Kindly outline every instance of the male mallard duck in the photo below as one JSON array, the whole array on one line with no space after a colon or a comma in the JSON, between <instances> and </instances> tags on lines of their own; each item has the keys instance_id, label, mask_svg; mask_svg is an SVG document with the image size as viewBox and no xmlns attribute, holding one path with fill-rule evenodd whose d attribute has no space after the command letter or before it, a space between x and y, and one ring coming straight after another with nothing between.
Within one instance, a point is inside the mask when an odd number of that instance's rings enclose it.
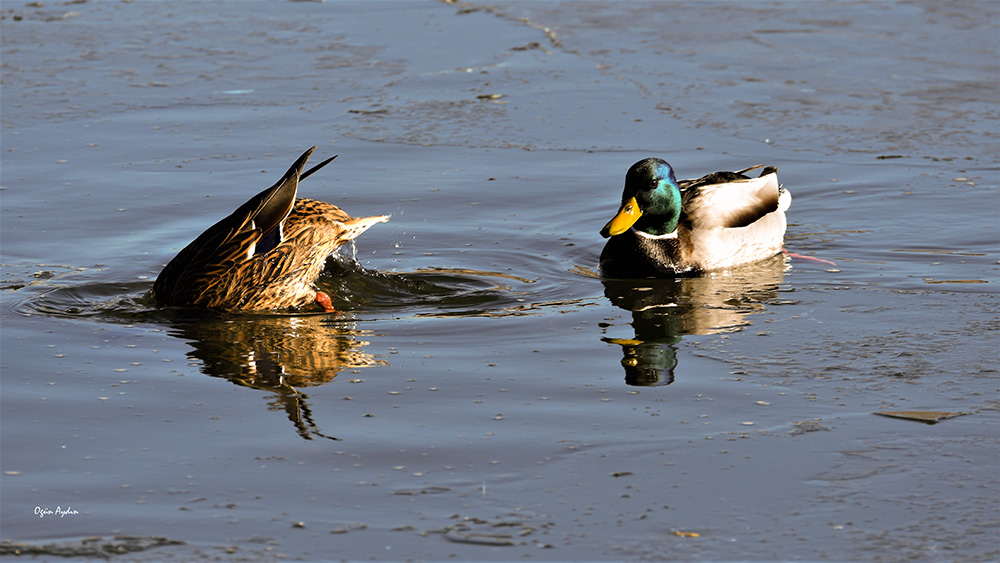
<instances>
[{"instance_id":1,"label":"male mallard duck","mask_svg":"<svg viewBox=\"0 0 1000 563\"><path fill-rule=\"evenodd\" d=\"M791 195L779 185L775 167L765 167L758 178L749 178L745 173L763 166L759 165L735 172L717 172L698 179L677 181L670 165L662 159L648 158L633 164L626 175L621 207L617 214L600 232L604 238L610 237L600 256L600 268L603 274L612 277L647 277L668 276L720 269L768 258L781 251L786 227L785 211L790 207Z\"/></svg>"},{"instance_id":2,"label":"male mallard duck","mask_svg":"<svg viewBox=\"0 0 1000 563\"><path fill-rule=\"evenodd\" d=\"M336 206L316 200L295 198L299 182L336 158L329 158L303 174L302 169L316 146L301 155L276 184L253 197L230 215L212 226L177 254L160 273L154 284L153 293L158 303L170 306L191 306L231 310L260 310L307 306L315 302L328 311L333 311L328 295L315 289L314 283L322 271L327 257L343 244L357 237L374 224L387 221L389 216L352 218Z\"/></svg>"}]
</instances>

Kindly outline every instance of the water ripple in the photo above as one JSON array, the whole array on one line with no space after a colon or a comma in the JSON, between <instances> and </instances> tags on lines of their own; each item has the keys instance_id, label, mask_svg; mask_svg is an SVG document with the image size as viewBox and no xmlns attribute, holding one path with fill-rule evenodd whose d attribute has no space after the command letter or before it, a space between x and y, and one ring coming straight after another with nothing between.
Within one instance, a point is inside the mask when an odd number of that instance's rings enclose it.
<instances>
[{"instance_id":1,"label":"water ripple","mask_svg":"<svg viewBox=\"0 0 1000 563\"><path fill-rule=\"evenodd\" d=\"M407 273L386 273L365 269L355 261L331 259L317 283L319 289L331 295L335 309L341 313L362 313L425 316L466 316L497 315L524 305L527 286L536 283L534 279L503 273L464 269L425 269ZM110 322L167 322L215 317L218 313L173 307L163 308L156 306L151 296L152 280L122 282L86 279L104 274L98 269L56 267L40 270L41 265L5 266L4 284L6 308L23 316L41 315L68 318L90 318ZM235 316L258 316L318 314L312 311L239 313Z\"/></svg>"}]
</instances>

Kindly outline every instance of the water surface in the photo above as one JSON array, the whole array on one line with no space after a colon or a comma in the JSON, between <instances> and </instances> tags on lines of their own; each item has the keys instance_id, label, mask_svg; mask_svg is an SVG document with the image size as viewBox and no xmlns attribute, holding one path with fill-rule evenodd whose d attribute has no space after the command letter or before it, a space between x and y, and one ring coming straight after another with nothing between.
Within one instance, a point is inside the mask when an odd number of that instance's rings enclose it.
<instances>
[{"instance_id":1,"label":"water surface","mask_svg":"<svg viewBox=\"0 0 1000 563\"><path fill-rule=\"evenodd\" d=\"M96 557L102 547L132 542L132 559L239 560L394 559L995 560L998 508L997 319L998 315L998 10L991 3L509 3L361 2L3 4L2 196L2 538ZM338 161L302 183L300 195L332 201L354 215L393 214L332 260L320 283L333 295L339 314L208 314L152 307L146 295L161 267L196 235L278 178L296 156L313 144ZM668 159L682 178L760 163L776 165L793 198L786 248L836 264L783 257L711 277L633 282L602 280L594 274L602 242L597 232L616 210L626 168L647 155ZM925 410L968 413L933 425L872 415L879 410ZM38 517L35 507L79 512Z\"/></svg>"}]
</instances>

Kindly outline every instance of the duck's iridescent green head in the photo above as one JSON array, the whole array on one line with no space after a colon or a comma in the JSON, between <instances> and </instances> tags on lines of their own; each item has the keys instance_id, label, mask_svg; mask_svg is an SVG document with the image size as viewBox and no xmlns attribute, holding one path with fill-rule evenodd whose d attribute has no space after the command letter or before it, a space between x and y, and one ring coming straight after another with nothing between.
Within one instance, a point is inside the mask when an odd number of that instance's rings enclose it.
<instances>
[{"instance_id":1,"label":"duck's iridescent green head","mask_svg":"<svg viewBox=\"0 0 1000 563\"><path fill-rule=\"evenodd\" d=\"M635 163L628 171L626 175L621 208L613 219L602 229L601 234L604 238L621 234L632 228L653 235L661 235L668 234L676 230L681 209L681 194L673 170L667 162L658 158L648 158Z\"/></svg>"}]
</instances>

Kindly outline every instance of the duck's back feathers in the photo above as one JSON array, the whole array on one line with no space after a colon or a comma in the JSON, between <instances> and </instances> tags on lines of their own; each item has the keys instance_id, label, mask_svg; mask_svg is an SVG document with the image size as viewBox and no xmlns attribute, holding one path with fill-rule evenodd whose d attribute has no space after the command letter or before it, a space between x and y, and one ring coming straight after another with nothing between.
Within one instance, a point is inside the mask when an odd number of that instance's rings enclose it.
<instances>
[{"instance_id":1,"label":"duck's back feathers","mask_svg":"<svg viewBox=\"0 0 1000 563\"><path fill-rule=\"evenodd\" d=\"M231 297L225 308L256 310L300 306L310 303L316 293L312 283L319 277L327 258L341 246L359 236L374 224L387 221L389 216L353 218L335 205L312 199L301 198L295 201L294 207L285 222L285 240L280 246L267 254L259 255L248 261L237 276L228 276L230 286L222 293L239 298L238 306L233 306Z\"/></svg>"},{"instance_id":2,"label":"duck's back feathers","mask_svg":"<svg viewBox=\"0 0 1000 563\"><path fill-rule=\"evenodd\" d=\"M193 306L226 309L268 309L306 305L316 292L310 287L319 274L327 256L344 243L358 236L373 224L389 220L387 216L354 219L334 205L312 199L296 199L298 182L331 162L333 157L301 173L314 147L301 155L276 184L254 196L231 214L208 229L176 255L157 277L153 292L158 302L165 305Z\"/></svg>"},{"instance_id":3,"label":"duck's back feathers","mask_svg":"<svg viewBox=\"0 0 1000 563\"><path fill-rule=\"evenodd\" d=\"M206 292L200 290L213 286L217 278L234 267L250 259L256 254L264 253L278 246L283 241L283 222L294 206L299 177L303 167L316 147L312 147L299 157L277 183L251 198L232 213L205 231L171 260L157 278L153 288L157 299L164 304L186 304L212 306L204 303Z\"/></svg>"},{"instance_id":4,"label":"duck's back feathers","mask_svg":"<svg viewBox=\"0 0 1000 563\"><path fill-rule=\"evenodd\" d=\"M336 247L358 237L374 224L389 221L389 215L357 218L353 218L335 205L318 200L302 198L296 201L293 209L287 219L285 227L287 241L293 245L320 244L321 238L332 238L336 240Z\"/></svg>"},{"instance_id":5,"label":"duck's back feathers","mask_svg":"<svg viewBox=\"0 0 1000 563\"><path fill-rule=\"evenodd\" d=\"M682 194L682 210L681 223L691 229L730 228L741 228L752 224L768 214L777 210L779 206L780 189L775 167L768 167L758 178L750 178L739 172L718 172L696 180L681 182Z\"/></svg>"}]
</instances>

